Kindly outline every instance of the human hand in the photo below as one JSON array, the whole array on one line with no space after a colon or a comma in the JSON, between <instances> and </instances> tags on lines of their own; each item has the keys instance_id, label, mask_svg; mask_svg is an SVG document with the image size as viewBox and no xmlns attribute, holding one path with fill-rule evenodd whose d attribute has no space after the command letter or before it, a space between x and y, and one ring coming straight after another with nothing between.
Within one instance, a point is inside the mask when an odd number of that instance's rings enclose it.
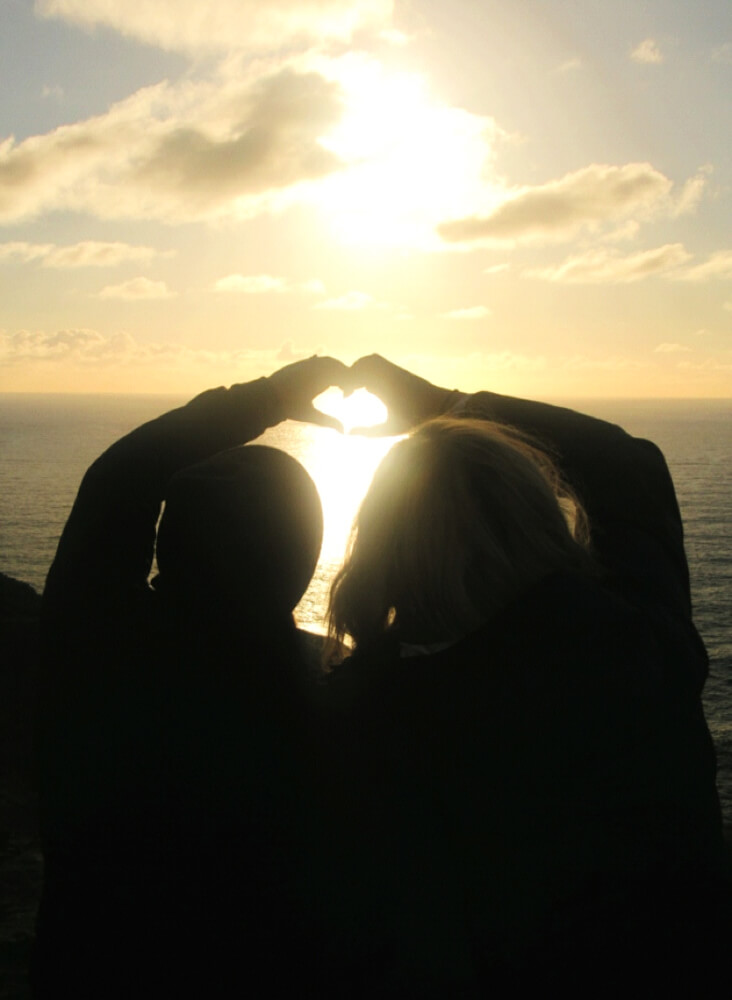
<instances>
[{"instance_id":1,"label":"human hand","mask_svg":"<svg viewBox=\"0 0 732 1000\"><path fill-rule=\"evenodd\" d=\"M313 406L313 400L328 388L336 386L347 392L356 387L351 371L345 364L331 357L319 357L315 355L307 359L290 364L269 376L268 380L283 409L285 418L308 422L335 429L343 432L342 424L337 419Z\"/></svg>"},{"instance_id":2,"label":"human hand","mask_svg":"<svg viewBox=\"0 0 732 1000\"><path fill-rule=\"evenodd\" d=\"M359 359L350 367L350 375L354 381L350 388L362 387L373 393L386 405L388 412L387 420L379 425L351 429L351 433L372 436L395 435L405 433L422 422L445 412L455 395L453 391L436 386L424 379L390 362L377 353Z\"/></svg>"}]
</instances>

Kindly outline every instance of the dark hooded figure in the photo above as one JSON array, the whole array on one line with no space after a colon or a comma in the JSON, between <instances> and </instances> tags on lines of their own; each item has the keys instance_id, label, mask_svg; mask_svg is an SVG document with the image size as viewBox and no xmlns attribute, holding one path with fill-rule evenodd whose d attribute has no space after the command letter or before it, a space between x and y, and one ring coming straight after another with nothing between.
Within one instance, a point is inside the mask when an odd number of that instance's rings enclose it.
<instances>
[{"instance_id":1,"label":"dark hooded figure","mask_svg":"<svg viewBox=\"0 0 732 1000\"><path fill-rule=\"evenodd\" d=\"M311 358L254 382L208 392L132 432L109 449L88 470L61 539L43 597L43 678L38 733L39 778L45 875L32 977L36 997L220 996L231 989L257 996L278 994L293 976L307 984L312 954L302 900L302 829L307 773L308 643L295 627L292 614L315 569L322 537L322 513L315 485L297 461L275 448L244 444L287 417L335 426L337 422L314 409L311 400L330 385L345 383L347 369L331 358ZM158 576L148 584L162 502L166 505L157 533Z\"/></svg>"},{"instance_id":2,"label":"dark hooded figure","mask_svg":"<svg viewBox=\"0 0 732 1000\"><path fill-rule=\"evenodd\" d=\"M367 989L348 996L391 998L716 996L729 975L732 952L732 887L715 780L715 753L700 701L709 661L694 625L682 523L671 477L659 448L601 420L564 408L487 391L469 395L440 388L374 354L354 363L352 374L388 406L387 433L409 433L383 458L359 510L348 554L331 591L331 635L352 638L355 651L328 677L338 732L339 812L351 822L342 859L354 882L331 905L334 938L359 893L360 938L381 942L383 959Z\"/></svg>"}]
</instances>

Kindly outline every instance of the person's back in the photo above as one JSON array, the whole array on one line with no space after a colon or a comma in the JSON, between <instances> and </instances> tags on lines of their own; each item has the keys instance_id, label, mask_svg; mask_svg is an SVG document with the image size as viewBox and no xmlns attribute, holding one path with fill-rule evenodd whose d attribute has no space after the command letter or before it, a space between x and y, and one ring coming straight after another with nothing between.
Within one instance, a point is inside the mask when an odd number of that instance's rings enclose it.
<instances>
[{"instance_id":1,"label":"person's back","mask_svg":"<svg viewBox=\"0 0 732 1000\"><path fill-rule=\"evenodd\" d=\"M431 415L457 403L457 417L425 424L395 448L380 470L359 514L351 552L336 582L331 605L334 636L352 635L357 651L332 674L333 713L350 753L353 827L360 827L363 909L393 962L382 983L383 996L480 995L490 989L538 988L550 983L584 997L624 988L634 976L645 985L699 987L705 975L725 967L730 928L730 888L716 789L714 752L699 701L707 670L706 652L693 626L680 518L664 459L652 444L632 439L620 429L566 410L488 393L464 398L429 385L424 392L436 405ZM545 488L528 474L510 500L516 461L501 469L483 438L506 432L470 426L474 418L500 420L539 440L557 457L564 480L584 502L593 536L592 553L583 557L572 538L582 512L546 461L548 485L557 492L550 511ZM398 411L403 396L417 413L422 382L376 357L360 362L364 383Z\"/></svg>"},{"instance_id":2,"label":"person's back","mask_svg":"<svg viewBox=\"0 0 732 1000\"><path fill-rule=\"evenodd\" d=\"M306 755L308 649L295 628L291 612L308 583L318 557L323 519L315 486L300 465L282 452L258 446L221 450L254 437L292 411L338 378L341 366L327 359L312 359L294 373L207 394L133 432L103 455L86 475L49 576L43 608L43 677L38 740L45 871L33 972L35 996L56 996L61 989L76 997L203 995L232 989L273 996L295 973L307 978L310 964L299 901L302 787ZM147 584L162 497L168 503L158 531L159 577Z\"/></svg>"}]
</instances>

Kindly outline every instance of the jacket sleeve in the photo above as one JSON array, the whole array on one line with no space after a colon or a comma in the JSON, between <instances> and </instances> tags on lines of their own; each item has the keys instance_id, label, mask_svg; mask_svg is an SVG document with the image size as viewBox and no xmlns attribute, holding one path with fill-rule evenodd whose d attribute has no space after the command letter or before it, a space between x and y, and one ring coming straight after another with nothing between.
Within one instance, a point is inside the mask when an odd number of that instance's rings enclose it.
<instances>
[{"instance_id":1,"label":"jacket sleeve","mask_svg":"<svg viewBox=\"0 0 732 1000\"><path fill-rule=\"evenodd\" d=\"M174 473L224 449L248 442L284 418L281 407L266 378L253 382L209 390L185 405L148 422L116 442L95 461L85 475L59 543L44 591L44 623L54 620L58 625L68 615L72 617L83 607L85 615L129 601L137 591L144 594L153 558L156 526L167 484Z\"/></svg>"},{"instance_id":2,"label":"jacket sleeve","mask_svg":"<svg viewBox=\"0 0 732 1000\"><path fill-rule=\"evenodd\" d=\"M563 476L583 504L589 519L594 551L601 565L621 584L625 592L644 603L660 603L675 614L691 615L689 576L683 541L683 527L672 481L662 453L653 443L633 437L617 426L566 408L485 392L462 398L454 410L455 414L485 418L512 426L533 438L553 456Z\"/></svg>"}]
</instances>

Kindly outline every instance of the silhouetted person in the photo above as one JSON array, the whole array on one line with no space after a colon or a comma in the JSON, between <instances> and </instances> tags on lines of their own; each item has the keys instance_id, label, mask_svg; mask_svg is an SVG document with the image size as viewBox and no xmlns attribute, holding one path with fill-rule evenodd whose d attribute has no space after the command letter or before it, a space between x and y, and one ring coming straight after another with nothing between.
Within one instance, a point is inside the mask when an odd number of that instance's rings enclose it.
<instances>
[{"instance_id":1,"label":"silhouetted person","mask_svg":"<svg viewBox=\"0 0 732 1000\"><path fill-rule=\"evenodd\" d=\"M715 781L715 755L700 703L708 659L693 623L681 521L671 480L659 449L610 424L561 408L486 392L471 396L443 390L373 355L352 366L355 380L381 397L391 413L383 431L412 434L394 446L377 471L355 522L351 550L331 592L331 635L354 642L356 651L331 674L334 724L342 752L332 771L350 846L340 856L351 901L360 895L361 934L380 943L384 960L361 995L411 997L479 996L549 988L583 997L676 987L698 996L727 968L730 953L728 872ZM335 929L350 906L345 894L330 901Z\"/></svg>"},{"instance_id":2,"label":"silhouetted person","mask_svg":"<svg viewBox=\"0 0 732 1000\"><path fill-rule=\"evenodd\" d=\"M308 648L294 626L292 611L307 587L319 555L323 516L314 482L296 461L279 450L246 443L287 417L335 426L337 422L313 409L312 399L332 384L344 384L348 369L331 358L311 358L254 382L208 392L130 433L105 452L86 473L48 577L42 609L42 695L39 729L39 760L45 878L33 972L36 997L107 997L275 995L297 977L305 985L313 962L302 900L303 789L307 786ZM162 500L167 502L157 535L158 577L148 584Z\"/></svg>"}]
</instances>

